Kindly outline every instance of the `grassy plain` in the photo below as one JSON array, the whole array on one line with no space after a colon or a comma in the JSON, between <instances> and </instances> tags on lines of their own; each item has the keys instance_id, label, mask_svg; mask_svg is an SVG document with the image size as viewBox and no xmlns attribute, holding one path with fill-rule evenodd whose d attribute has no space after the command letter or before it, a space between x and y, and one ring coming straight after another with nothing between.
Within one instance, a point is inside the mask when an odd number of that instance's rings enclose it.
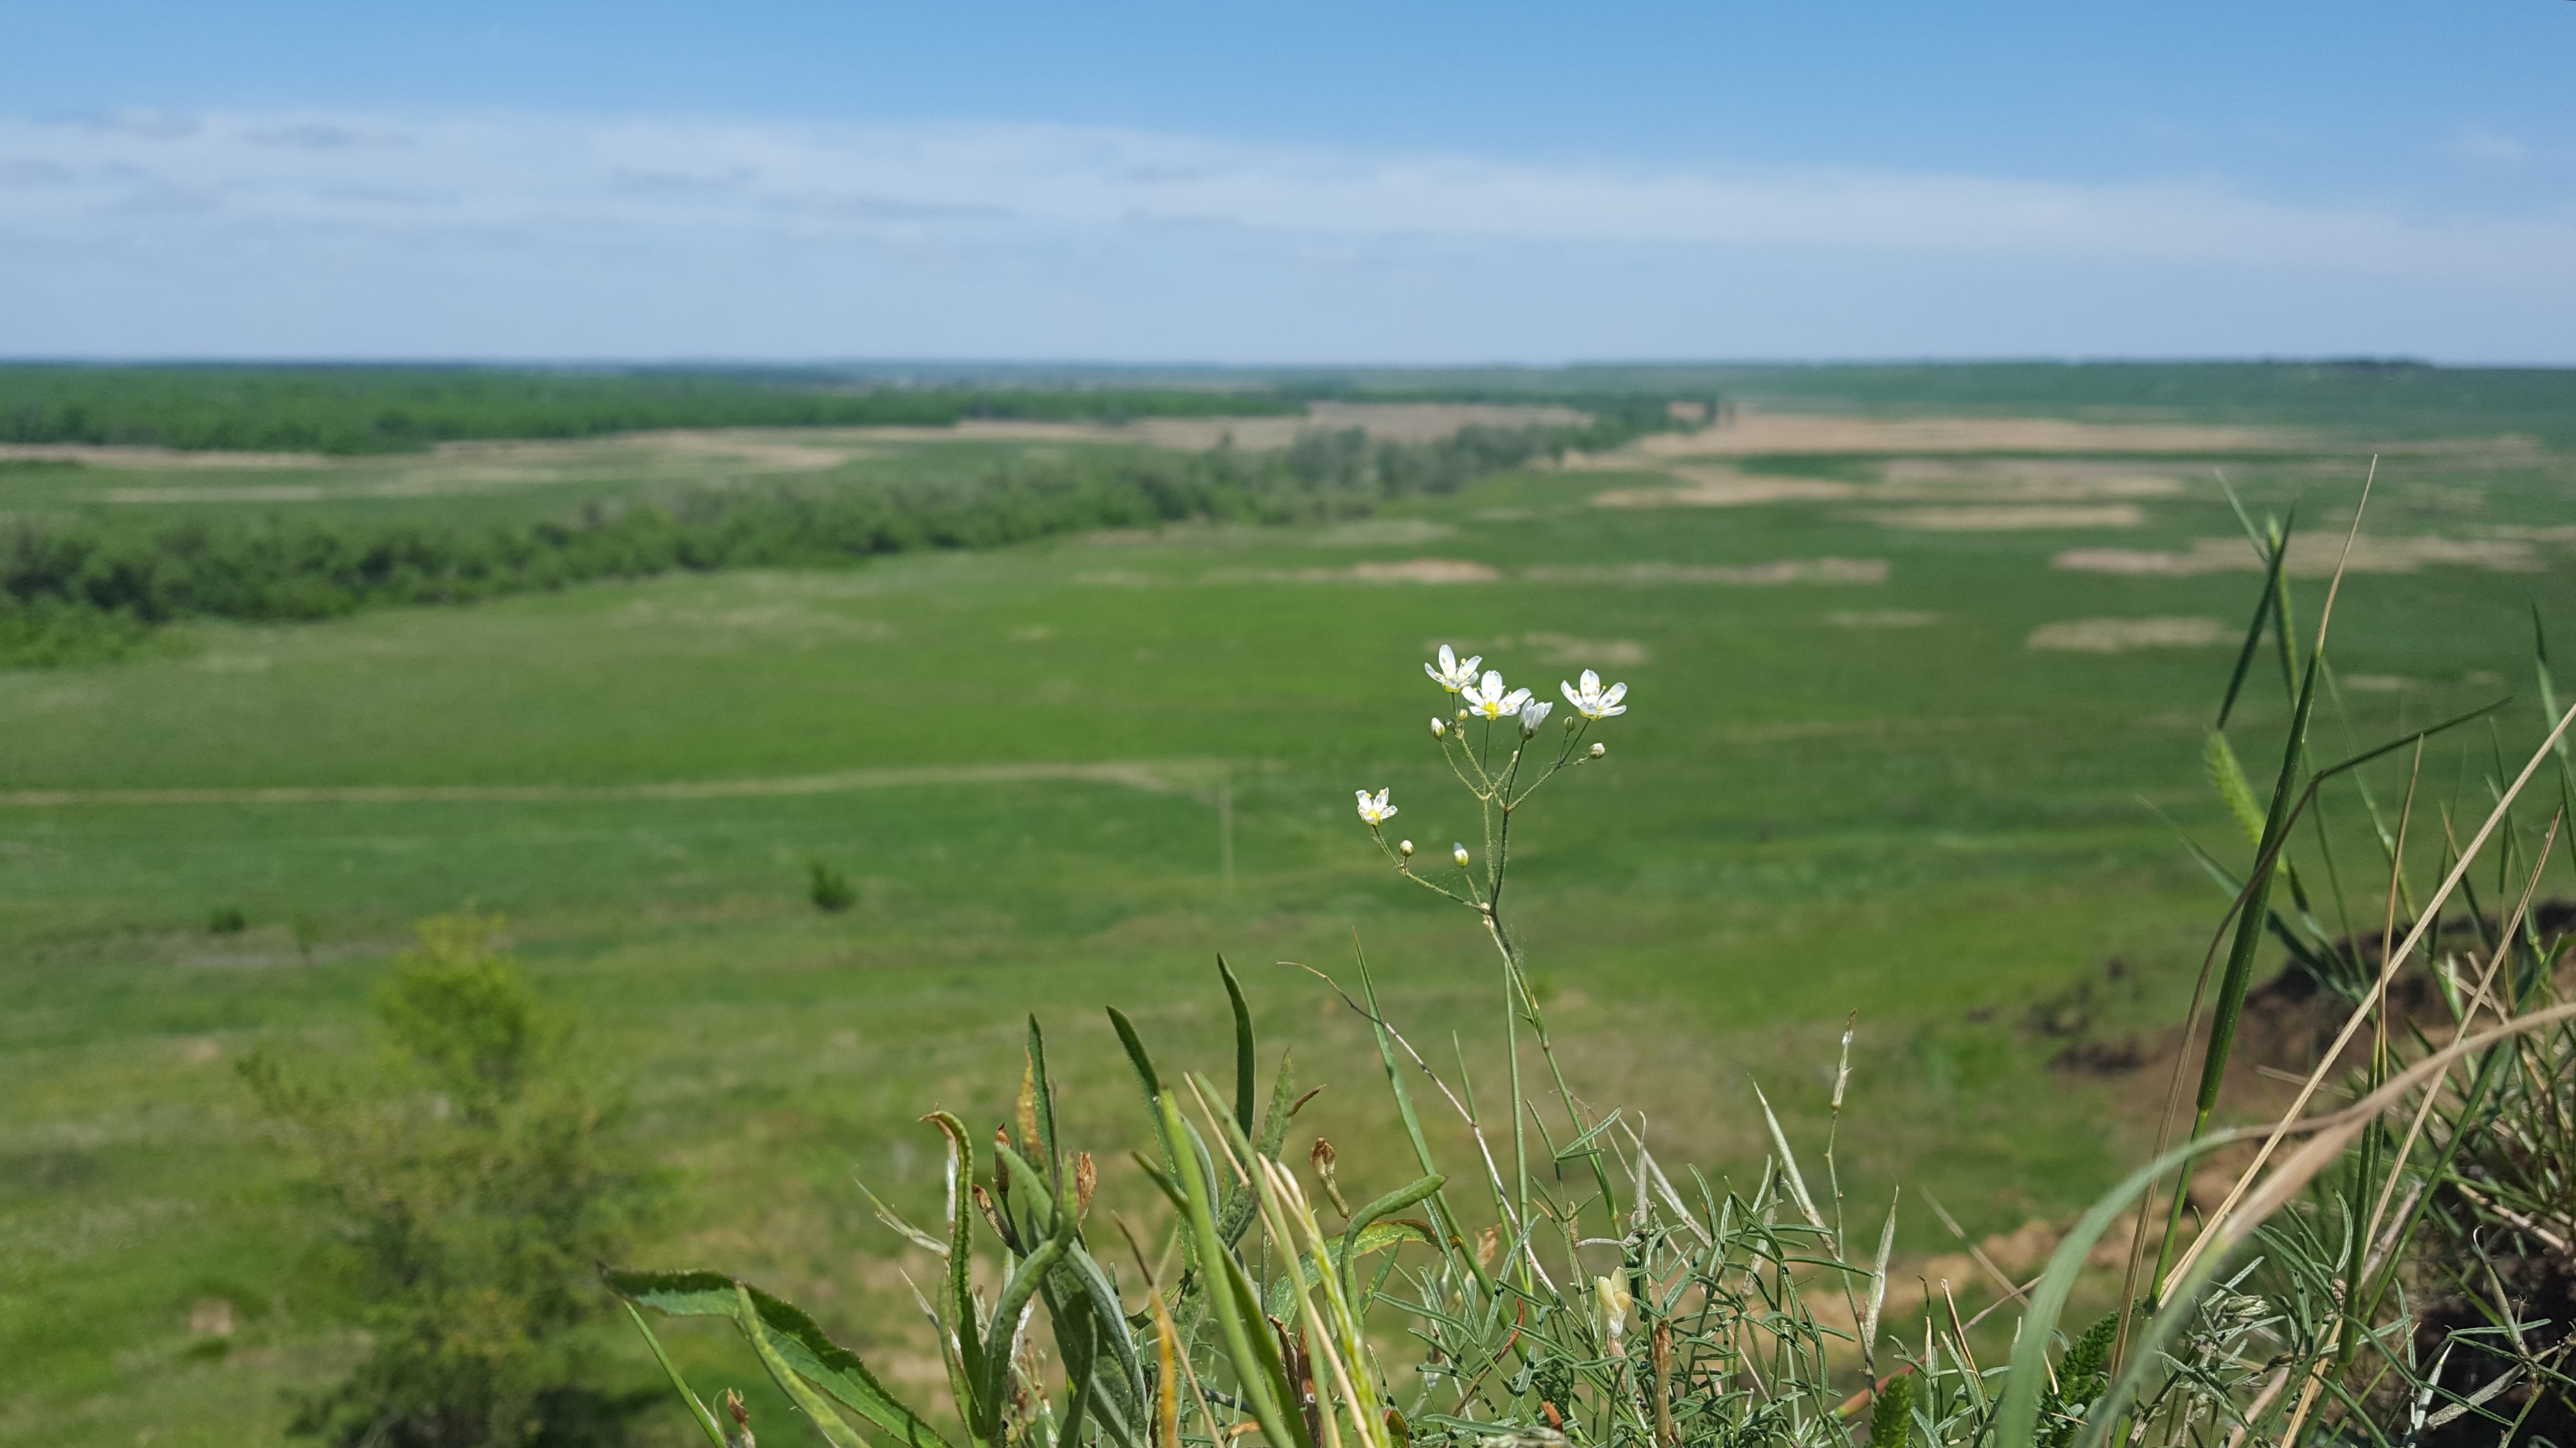
<instances>
[{"instance_id":1,"label":"grassy plain","mask_svg":"<svg viewBox=\"0 0 2576 1448\"><path fill-rule=\"evenodd\" d=\"M1548 693L1587 664L1634 689L1610 755L1533 805L1514 881L1531 954L1586 1095L1641 1110L1666 1157L1744 1171L1764 1153L1750 1074L1813 1141L1846 1013L1862 1012L1841 1156L1855 1201L1928 1191L1979 1235L2069 1211L2139 1152L2135 1088L2051 1072L2059 1040L2032 1024L2082 991L2111 1022L2174 1020L2220 901L2154 809L2234 856L2198 756L2258 575L2194 562L2238 530L2210 469L2274 510L2299 495L2311 553L2331 553L2376 436L2362 413L2288 419L2127 411L2113 420L2298 426L2210 450L1779 452L1679 445L1487 481L1464 494L1325 529L1176 529L972 554L906 556L848 572L694 575L286 628L183 624L184 657L0 677L0 1360L12 1365L0 1441L242 1443L276 1436L284 1387L316 1379L352 1349L313 1263L318 1220L255 1125L228 1064L260 1039L345 1058L366 1052L366 997L415 919L469 902L510 917L512 939L685 1185L646 1261L736 1267L803 1301L909 1381L938 1373L851 1171L913 1208L938 1190L926 1108L997 1119L1017 1081L1021 1012L1047 1018L1077 1135L1112 1164L1137 1138L1130 1089L1098 1008L1121 1004L1163 1053L1196 1065L1223 1059L1216 952L1244 966L1267 1031L1326 1092L1309 1113L1363 1185L1398 1172L1361 1137L1382 1113L1362 1034L1289 959L1347 975L1354 933L1426 1050L1452 1031L1489 1085L1500 995L1470 922L1383 871L1349 808L1353 787L1393 787L1400 833L1440 848L1470 824L1422 730L1440 700L1418 663L1445 641ZM2343 716L2323 726L2321 753L2527 688L2531 607L2576 634L2576 560L2563 521L2576 463L2541 442L2497 442L2477 415L2382 459L2371 534L2462 545L2385 549L2337 605ZM323 487L322 495L114 503L13 491L9 507L544 508L724 474L705 457L648 476L588 442L527 487L482 486L456 455L254 470L17 469L8 489ZM986 463L992 450L1089 442L901 439L834 464L848 480ZM2236 747L2267 778L2283 709L2261 674ZM826 916L803 898L809 858L847 871L857 904ZM221 1350L190 1336L191 1305L221 1296L241 1315ZM714 1339L675 1334L710 1384L751 1383ZM1711 478L1833 484L1751 500ZM2437 785L2482 794L2485 741ZM1919 1256L1951 1240L1917 1212L1899 1242ZM1113 1163L1107 1200L1135 1216L1146 1195ZM1219 792L1234 819L1233 879L1220 870ZM209 912L230 905L250 928L209 935ZM2312 622L2323 584L2300 580L2299 618ZM2503 716L2508 753L2537 710ZM2057 567L2071 549L2132 557Z\"/></svg>"}]
</instances>

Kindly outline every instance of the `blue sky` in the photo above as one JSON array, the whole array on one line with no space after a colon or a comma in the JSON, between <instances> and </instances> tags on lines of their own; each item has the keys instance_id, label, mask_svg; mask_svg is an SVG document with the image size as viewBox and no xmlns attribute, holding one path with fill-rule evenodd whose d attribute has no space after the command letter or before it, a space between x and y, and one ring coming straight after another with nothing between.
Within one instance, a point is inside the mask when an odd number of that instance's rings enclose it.
<instances>
[{"instance_id":1,"label":"blue sky","mask_svg":"<svg viewBox=\"0 0 2576 1448\"><path fill-rule=\"evenodd\" d=\"M2576 361L2576 6L2553 0L2475 4L1348 6L213 4L8 2L0 66L0 355L1541 362L1588 359L2407 354L2463 361Z\"/></svg>"}]
</instances>

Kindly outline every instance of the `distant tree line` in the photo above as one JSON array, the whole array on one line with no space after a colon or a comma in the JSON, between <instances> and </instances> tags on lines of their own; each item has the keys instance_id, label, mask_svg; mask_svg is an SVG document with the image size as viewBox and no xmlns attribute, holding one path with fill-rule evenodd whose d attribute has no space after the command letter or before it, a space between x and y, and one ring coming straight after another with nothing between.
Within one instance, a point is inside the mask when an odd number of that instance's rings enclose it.
<instances>
[{"instance_id":1,"label":"distant tree line","mask_svg":"<svg viewBox=\"0 0 2576 1448\"><path fill-rule=\"evenodd\" d=\"M413 451L457 439L561 439L670 427L951 425L968 418L1117 421L1148 416L1261 416L1301 412L1303 402L1264 391L1173 388L1013 388L860 386L825 374L638 371L588 372L459 367L92 366L0 364L0 443L152 445L186 450L293 451L350 455Z\"/></svg>"},{"instance_id":2,"label":"distant tree line","mask_svg":"<svg viewBox=\"0 0 2576 1448\"><path fill-rule=\"evenodd\" d=\"M1362 516L1389 499L1452 493L1470 481L1576 448L1609 447L1665 416L1659 407L1565 429L1469 427L1436 442L1383 442L1359 430L1307 432L1283 452L1146 453L1012 462L968 483L699 490L659 505L590 506L571 519L480 526L404 521L18 520L0 524L0 664L58 663L123 656L152 646L152 626L187 617L285 621L334 617L371 605L461 602L602 579L757 566L839 566L917 549L978 549L1069 533L1199 520L1281 523Z\"/></svg>"}]
</instances>

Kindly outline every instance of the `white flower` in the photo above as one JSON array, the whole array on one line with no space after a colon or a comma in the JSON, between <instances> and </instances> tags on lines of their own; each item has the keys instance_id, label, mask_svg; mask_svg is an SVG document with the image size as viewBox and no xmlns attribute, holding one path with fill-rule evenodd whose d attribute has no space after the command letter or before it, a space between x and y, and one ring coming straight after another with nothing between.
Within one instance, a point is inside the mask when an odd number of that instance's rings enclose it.
<instances>
[{"instance_id":1,"label":"white flower","mask_svg":"<svg viewBox=\"0 0 2576 1448\"><path fill-rule=\"evenodd\" d=\"M1524 738L1534 737L1540 725L1552 710L1552 703L1533 700L1524 704L1519 714L1521 731Z\"/></svg>"},{"instance_id":2,"label":"white flower","mask_svg":"<svg viewBox=\"0 0 2576 1448\"><path fill-rule=\"evenodd\" d=\"M1481 682L1467 685L1460 691L1462 699L1472 714L1490 721L1502 719L1518 714L1531 695L1528 689L1513 690L1507 693L1502 675L1497 671L1488 671L1483 674Z\"/></svg>"},{"instance_id":3,"label":"white flower","mask_svg":"<svg viewBox=\"0 0 2576 1448\"><path fill-rule=\"evenodd\" d=\"M1425 673L1449 693L1458 694L1472 686L1476 679L1476 671L1481 662L1481 656L1471 657L1460 663L1451 647L1445 644L1439 647L1437 666L1425 663Z\"/></svg>"},{"instance_id":4,"label":"white flower","mask_svg":"<svg viewBox=\"0 0 2576 1448\"><path fill-rule=\"evenodd\" d=\"M1357 812L1364 822L1375 828L1398 813L1399 809L1388 802L1388 790L1382 788L1373 796L1363 789L1355 792L1357 803Z\"/></svg>"},{"instance_id":5,"label":"white flower","mask_svg":"<svg viewBox=\"0 0 2576 1448\"><path fill-rule=\"evenodd\" d=\"M1575 683L1561 682L1561 689L1568 703L1585 718L1599 720L1625 713L1622 701L1628 689L1624 682L1611 685L1605 692L1597 672L1587 669L1580 675L1580 689Z\"/></svg>"}]
</instances>

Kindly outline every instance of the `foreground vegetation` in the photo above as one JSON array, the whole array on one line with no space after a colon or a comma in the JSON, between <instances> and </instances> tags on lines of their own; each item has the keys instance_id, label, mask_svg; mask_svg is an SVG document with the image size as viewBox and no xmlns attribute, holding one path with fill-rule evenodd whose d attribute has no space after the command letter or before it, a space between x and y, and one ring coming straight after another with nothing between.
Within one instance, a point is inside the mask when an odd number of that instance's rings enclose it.
<instances>
[{"instance_id":1,"label":"foreground vegetation","mask_svg":"<svg viewBox=\"0 0 2576 1448\"><path fill-rule=\"evenodd\" d=\"M1558 1055L1506 902L1515 825L1541 788L1608 755L1592 732L1625 713L1626 684L1562 683L1565 712L1444 646L1425 670L1447 695L1428 732L1481 822L1481 849L1400 840L1390 789L1356 791L1359 818L1398 877L1468 911L1499 957L1505 1035L1481 1111L1462 1055L1453 1084L1385 1015L1364 956L1339 997L1371 1027L1394 1108L1376 1133L1409 1143L1419 1178L1346 1190L1331 1139L1289 1150L1304 1095L1285 1054L1264 1093L1253 1021L1233 973L1234 1083L1166 1074L1124 1014L1108 1012L1144 1095L1154 1146L1133 1156L1168 1205L1167 1226L1142 1233L1117 1218L1134 1274L1106 1264L1087 1223L1102 1167L1060 1133L1043 1032L1032 1016L1016 1108L981 1154L978 1129L936 1110L947 1156L945 1209L934 1233L875 1203L886 1227L943 1262L924 1302L949 1379L948 1413L924 1415L790 1303L725 1273L602 1270L619 1297L665 1316L729 1321L812 1429L833 1445L1221 1445L1255 1435L1275 1448L1398 1448L1417 1443L2028 1445L2344 1442L2553 1439L2576 1423L2564 1251L2576 1227L2576 1005L2561 1001L2558 966L2574 938L2531 915L2576 794L2561 714L2468 841L2433 852L2443 878L2418 905L2406 855L2424 746L2487 710L2411 732L2323 769L2308 760L2308 726L2326 669L2327 620L2302 660L2282 582L2289 540L2278 523L2248 537L2270 566L2209 740L2212 776L2257 850L2209 951L2184 1034L2208 997L2203 1084L2182 1143L2133 1174L2066 1232L2043 1273L2019 1285L2009 1364L1983 1369L1953 1298L1944 1323L1926 1292L1886 1319L1900 1190L1875 1240L1850 1221L1829 1125L1814 1186L1766 1099L1771 1154L1747 1185L1658 1164L1643 1117L1587 1103ZM2289 940L2309 988L2334 992L2351 1013L2277 1124L2218 1133L2211 1121L2265 930ZM2321 788L2408 747L2417 765L2393 822L2361 791L2389 868L2380 958L2324 936L2288 850ZM2235 765L2226 727L2268 629L2278 642L2293 713L2268 815ZM2390 1041L2390 990L2457 898L2484 952L2444 963L2447 1017L2405 1020L2412 1041ZM2059 1321L2102 1237L2125 1215L2133 1222L2127 1272L2111 1311L2078 1335ZM2265 1140L2218 1207L2185 1227L2195 1164L2230 1140ZM1443 1165L1424 1134L1417 1094L1456 1113L1475 1154ZM715 1448L736 1442L638 1317L681 1402ZM2558 795L2536 844L2513 810L2532 778L2554 762ZM2491 921L2459 887L2489 864L2511 909ZM1834 1126L1855 1064L1848 1029L1832 1083ZM2344 1048L2375 1023L2379 1043L2347 1081ZM2155 1190L2178 1171L2149 1273ZM2329 1083L2360 1099L2344 1110L2304 1114ZM973 1255L988 1237L1001 1262L981 1286ZM724 1404L743 1437L751 1416L735 1394ZM2322 832L2310 865L2336 871Z\"/></svg>"},{"instance_id":2,"label":"foreground vegetation","mask_svg":"<svg viewBox=\"0 0 2576 1448\"><path fill-rule=\"evenodd\" d=\"M1103 1002L1124 1008L1166 1079L1233 1078L1227 1003L1206 962L1227 952L1263 1039L1294 1043L1298 1080L1330 1085L1296 1120L1336 1143L1350 1205L1423 1174L1387 1112L1373 1032L1280 958L1350 975L1351 929L1365 939L1385 1014L1436 1063L1504 1060L1492 951L1355 849L1349 788L1391 786L1419 843L1480 838L1420 745L1418 659L1441 640L1543 683L1613 659L1640 704L1612 753L1514 854L1531 983L1580 1099L1644 1117L1656 1158L1754 1188L1770 1134L1744 1077L1758 1078L1814 1186L1847 1011L1862 1010L1835 1152L1861 1257L1901 1182L1890 1294L1948 1280L1968 1322L2001 1296L1929 1204L2025 1279L2003 1242L2036 1220L2061 1230L2154 1149L2159 1032L2182 1017L2223 894L2154 814L2167 813L2239 872L2254 853L2201 776L2213 695L2260 580L2211 465L2264 508L2338 509L2371 439L2347 433L2206 456L1950 457L1996 489L2030 467L2172 478L2126 522L1930 528L1883 521L1941 501L1879 499L1884 453L1737 460L1750 477L1850 482L1855 497L1731 507L1596 508L1596 491L1676 486L1647 455L1618 471L1505 473L1344 522L1209 526L886 557L858 569L698 572L296 625L184 619L161 632L174 653L0 678L0 1047L0 1355L18 1368L0 1437L50 1442L262 1442L367 1358L367 1303L319 1245L339 1220L226 1067L261 1044L321 1071L374 1059L374 996L422 916L500 910L533 989L580 1024L573 1068L629 1092L628 1130L674 1172L668 1208L623 1261L720 1265L798 1303L924 1412L947 1381L896 1268L935 1275L848 1184L853 1166L908 1221L940 1221L939 1139L913 1119L935 1104L980 1127L1015 1119L1028 1009L1044 1019L1063 1135L1101 1165L1092 1228L1168 1210L1122 1153L1154 1144ZM2442 448L2384 459L2369 533L2471 541L2514 564L2380 562L2346 581L2317 738L2355 749L2515 694L2493 723L2511 767L2534 742L2529 620L2570 618L2561 459L2481 442L2476 419ZM428 491L347 502L117 503L131 521L529 517L534 495ZM2322 810L2344 873L2298 861L2329 935L2376 930L2369 819L2340 794ZM739 1387L767 1442L794 1439L789 1403L735 1344L670 1322L673 1360L708 1397ZM2473 833L2492 751L2480 720L2474 750L2428 755L2410 854L2438 840L2437 802ZM2290 710L2268 651L2229 728L2250 774L2268 784ZM2211 643L2039 648L2043 629L2100 620L2210 620ZM2206 538L2250 561L2202 573L2087 573L2051 564L2077 547L2188 556ZM599 1392L656 1388L660 1371L624 1324L587 1343ZM959 441L852 465L973 480L1006 450ZM2309 1061L2250 1038L2218 1120L2267 1105L2260 1065L2303 1074ZM1455 1115L1432 1101L1423 1133L1464 1194L1480 1160ZM2070 1333L2108 1312L2118 1269L2079 1282ZM2393 823L2409 765L2392 756L2362 771ZM2014 1307L1968 1328L1979 1363L2002 1362ZM2299 637L2311 640L2325 579L2293 569ZM814 863L843 878L847 908L815 908ZM584 482L551 486L540 512L573 514ZM2130 1053L2154 1072L2049 1065ZM645 1416L638 1436L675 1443L686 1419ZM1482 1064L1468 1082L1490 1104L1509 1084ZM103 469L30 480L99 491ZM2496 917L2498 876L2467 880Z\"/></svg>"}]
</instances>

